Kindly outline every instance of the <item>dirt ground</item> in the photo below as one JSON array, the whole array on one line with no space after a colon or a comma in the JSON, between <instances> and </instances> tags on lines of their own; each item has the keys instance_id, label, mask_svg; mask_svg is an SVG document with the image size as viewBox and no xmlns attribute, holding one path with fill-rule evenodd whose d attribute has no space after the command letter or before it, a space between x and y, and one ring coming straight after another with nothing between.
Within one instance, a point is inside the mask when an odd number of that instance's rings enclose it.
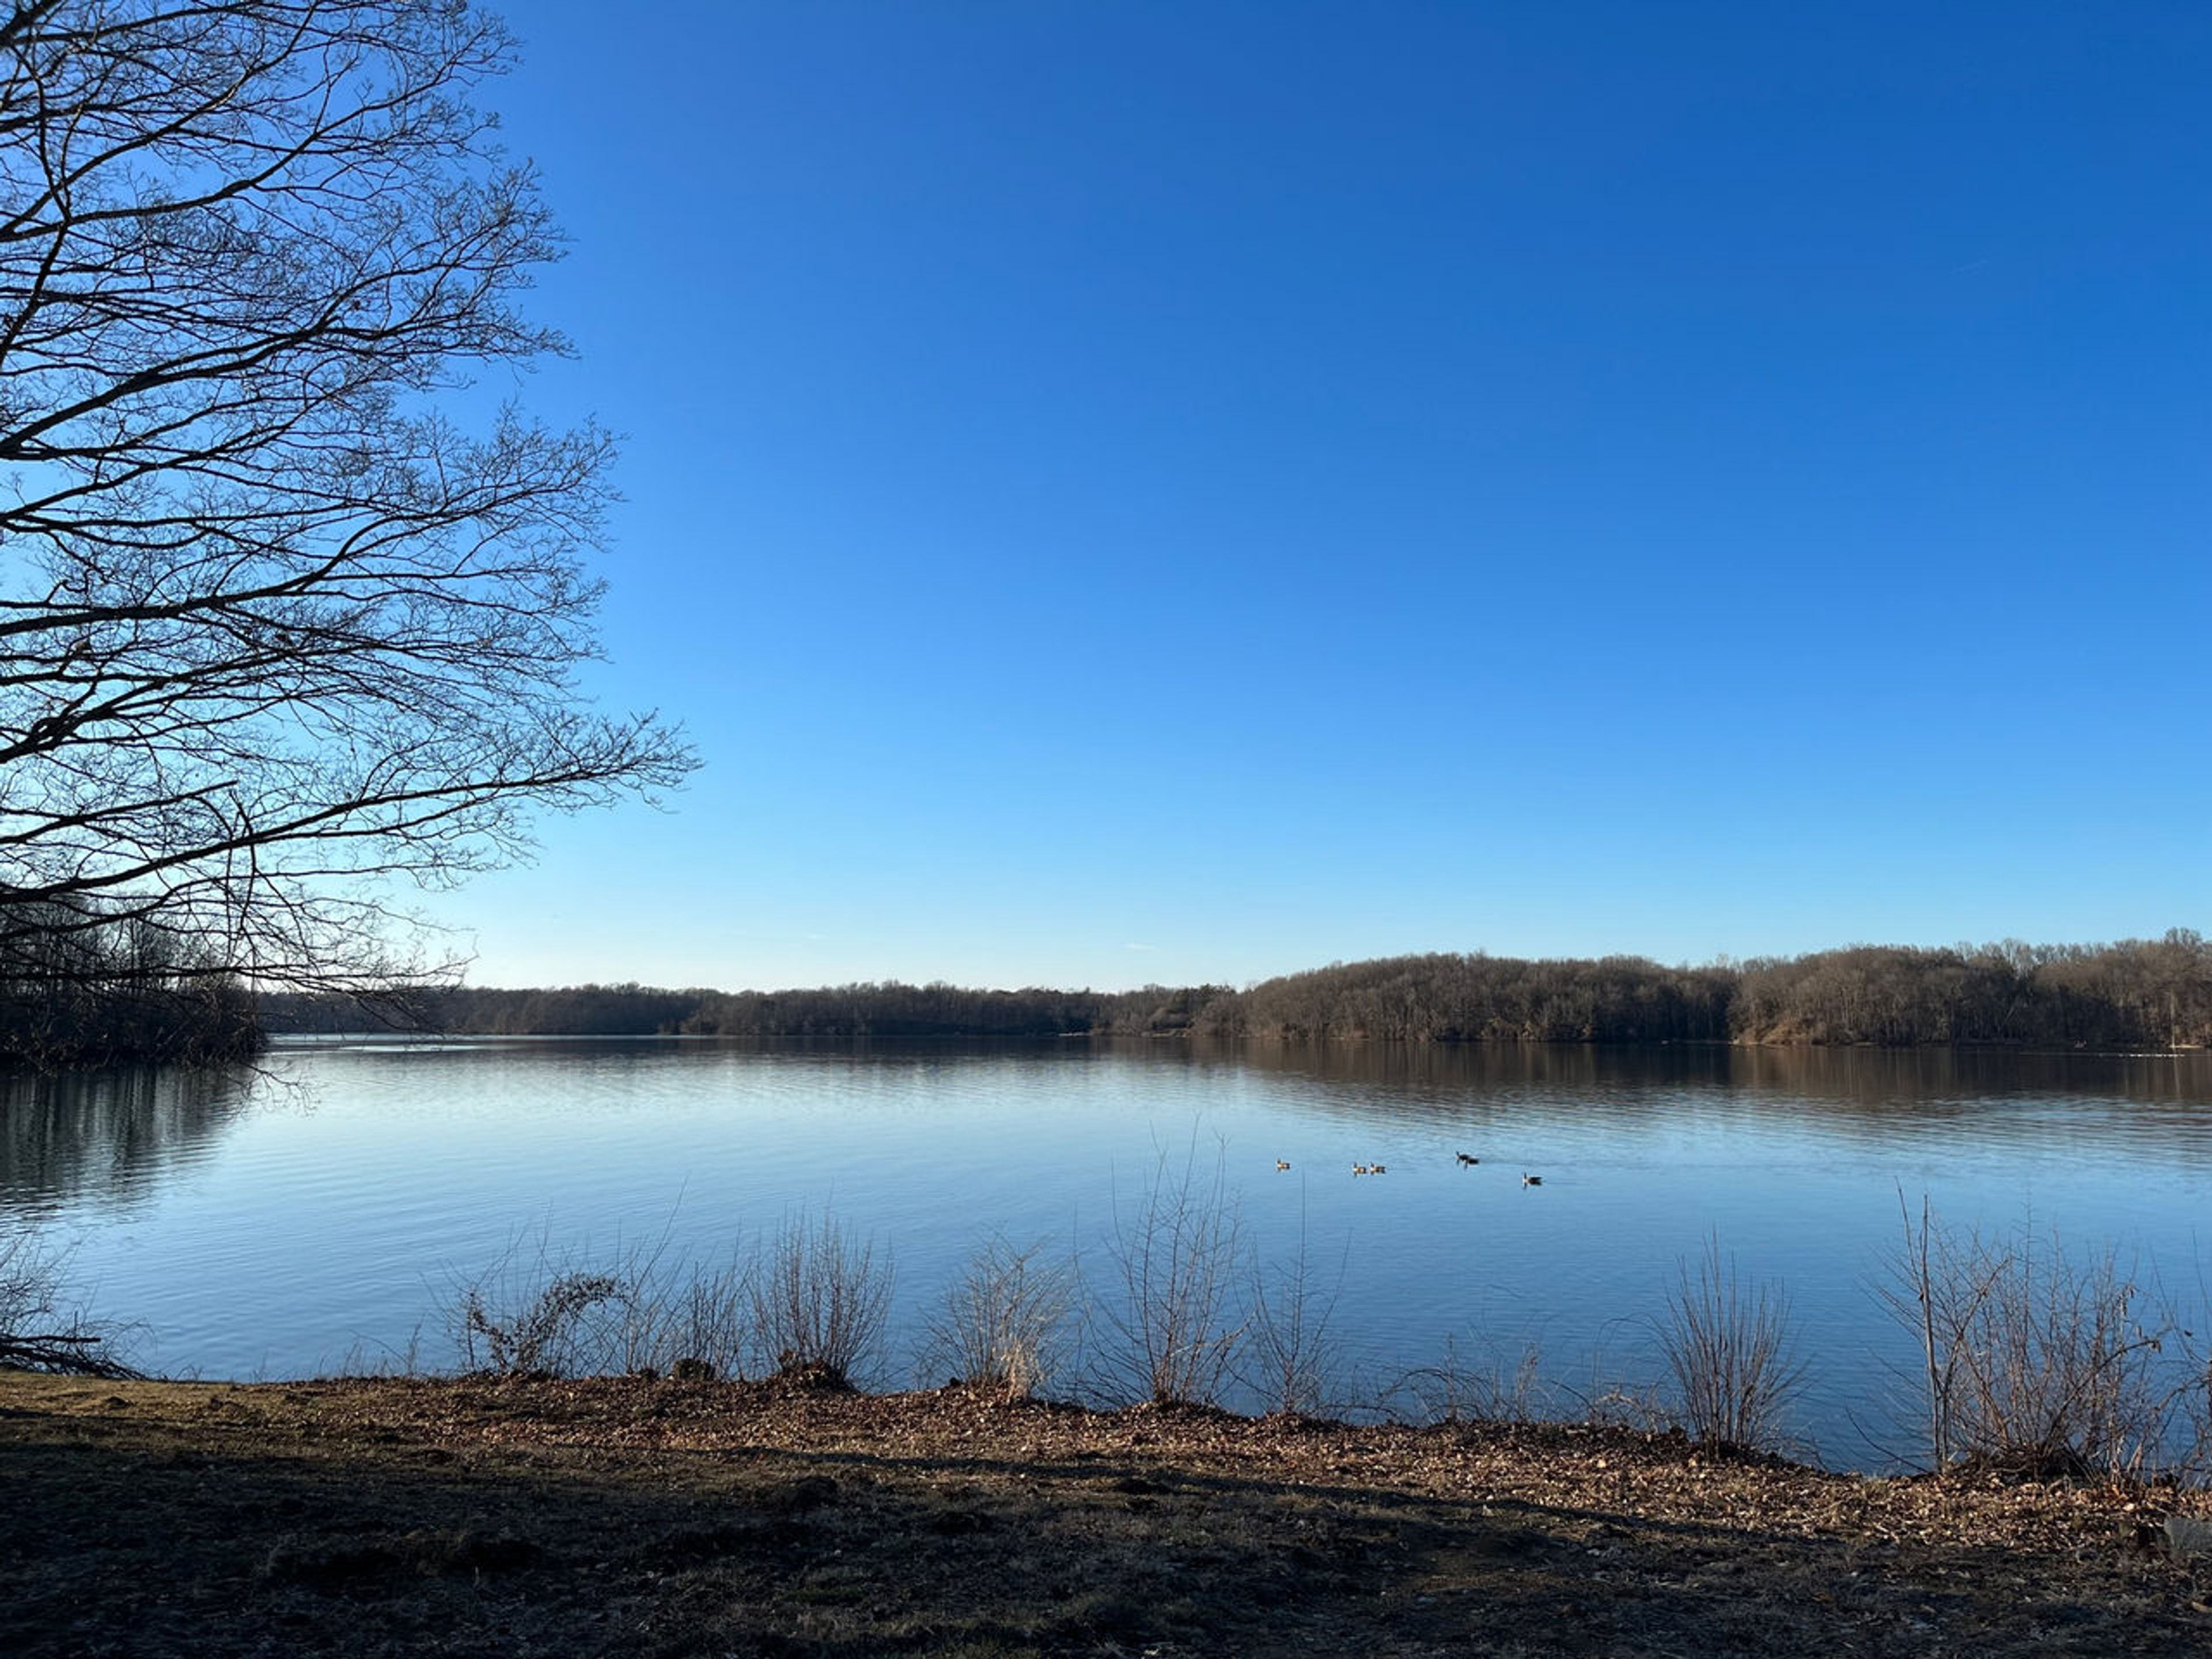
<instances>
[{"instance_id":1,"label":"dirt ground","mask_svg":"<svg viewBox=\"0 0 2212 1659\"><path fill-rule=\"evenodd\" d=\"M12 1656L434 1655L1119 1656L1273 1655L2212 1655L2212 1559L2177 1562L2160 1546L2166 1512L2212 1513L2208 1496L1973 1479L1870 1480L1700 1455L1679 1440L1611 1431L1515 1426L1365 1427L1146 1408L1106 1413L945 1392L867 1397L756 1382L381 1381L249 1386L95 1382L0 1373L0 1652Z\"/></svg>"}]
</instances>

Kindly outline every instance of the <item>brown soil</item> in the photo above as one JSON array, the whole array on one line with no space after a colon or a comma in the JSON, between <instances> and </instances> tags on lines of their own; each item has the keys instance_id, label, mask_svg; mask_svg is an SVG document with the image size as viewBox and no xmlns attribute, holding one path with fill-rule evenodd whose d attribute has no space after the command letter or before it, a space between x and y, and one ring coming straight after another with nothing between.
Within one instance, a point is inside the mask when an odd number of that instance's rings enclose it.
<instances>
[{"instance_id":1,"label":"brown soil","mask_svg":"<svg viewBox=\"0 0 2212 1659\"><path fill-rule=\"evenodd\" d=\"M660 1382L343 1382L249 1387L79 1381L4 1373L0 1388L0 1652L14 1656L329 1655L2085 1655L2212 1653L2212 1561L2172 1562L2153 1540L2170 1507L2206 1513L2207 1496L1972 1479L1871 1480L1701 1455L1677 1439L1553 1426L1361 1427L1143 1408L1108 1414L946 1392L871 1397L757 1384Z\"/></svg>"}]
</instances>

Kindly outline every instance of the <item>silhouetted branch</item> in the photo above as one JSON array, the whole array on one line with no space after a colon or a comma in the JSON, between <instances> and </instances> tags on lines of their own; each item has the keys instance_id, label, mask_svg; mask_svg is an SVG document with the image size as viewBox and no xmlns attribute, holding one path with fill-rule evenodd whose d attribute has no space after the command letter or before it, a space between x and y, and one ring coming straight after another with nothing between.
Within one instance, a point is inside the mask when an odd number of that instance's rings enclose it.
<instances>
[{"instance_id":1,"label":"silhouetted branch","mask_svg":"<svg viewBox=\"0 0 2212 1659\"><path fill-rule=\"evenodd\" d=\"M651 714L599 715L580 693L601 588L581 562L599 544L612 445L599 430L549 430L507 408L465 432L449 396L487 366L514 370L567 346L514 303L561 242L529 170L505 161L472 95L513 60L513 42L496 20L442 0L241 0L217 6L51 0L0 21L0 461L10 476L0 504L0 981L63 976L49 938L145 922L179 945L157 977L233 972L257 983L368 989L392 978L439 978L385 891L393 884L436 889L527 854L532 812L596 805L672 787L693 763L679 734Z\"/></svg>"}]
</instances>

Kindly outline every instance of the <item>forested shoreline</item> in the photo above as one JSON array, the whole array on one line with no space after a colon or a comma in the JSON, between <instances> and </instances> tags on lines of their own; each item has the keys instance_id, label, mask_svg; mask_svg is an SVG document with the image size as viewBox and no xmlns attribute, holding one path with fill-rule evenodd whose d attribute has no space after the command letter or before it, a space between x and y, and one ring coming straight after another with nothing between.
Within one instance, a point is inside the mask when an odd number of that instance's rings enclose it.
<instances>
[{"instance_id":1,"label":"forested shoreline","mask_svg":"<svg viewBox=\"0 0 2212 1659\"><path fill-rule=\"evenodd\" d=\"M2193 930L2104 945L1924 947L1862 945L1796 957L1672 966L1635 957L1532 960L1474 953L1431 953L1331 965L1237 988L1219 985L1128 990L991 989L890 981L770 991L675 989L629 983L532 988L416 987L375 1000L332 994L263 992L180 953L149 929L121 921L54 937L35 960L21 953L0 983L0 1064L58 1066L128 1060L203 1062L250 1054L268 1035L390 1029L470 1035L690 1036L829 1038L1184 1036L1304 1042L1711 1043L1797 1046L1987 1046L2055 1049L2140 1050L2212 1047L2212 945Z\"/></svg>"},{"instance_id":2,"label":"forested shoreline","mask_svg":"<svg viewBox=\"0 0 2212 1659\"><path fill-rule=\"evenodd\" d=\"M1796 957L1672 966L1635 957L1537 960L1441 952L1332 965L1245 987L1144 988L1136 991L1001 990L884 982L772 991L676 990L629 984L527 989L455 987L417 992L404 1002L372 1011L348 1000L294 995L264 998L261 1016L271 1032L337 1031L379 1024L459 1034L815 1037L1182 1036L1273 1040L1437 1042L1717 1042L1796 1046L2002 1046L2045 1048L2159 1049L2212 1046L2212 945L2192 930L2175 929L2157 939L2092 945L1924 947L1862 945Z\"/></svg>"},{"instance_id":3,"label":"forested shoreline","mask_svg":"<svg viewBox=\"0 0 2212 1659\"><path fill-rule=\"evenodd\" d=\"M110 914L93 906L12 902L0 891L0 1065L51 1069L123 1060L204 1065L250 1056L264 1045L264 1028L253 998L239 975L224 969L220 956L137 914Z\"/></svg>"}]
</instances>

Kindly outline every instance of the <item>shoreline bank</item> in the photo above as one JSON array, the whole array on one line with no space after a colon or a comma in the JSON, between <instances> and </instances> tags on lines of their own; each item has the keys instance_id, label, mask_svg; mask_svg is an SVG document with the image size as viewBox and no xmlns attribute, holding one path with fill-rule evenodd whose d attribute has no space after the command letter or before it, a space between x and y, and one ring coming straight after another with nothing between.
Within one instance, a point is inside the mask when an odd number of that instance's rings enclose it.
<instances>
[{"instance_id":1,"label":"shoreline bank","mask_svg":"<svg viewBox=\"0 0 2212 1659\"><path fill-rule=\"evenodd\" d=\"M2161 1546L2166 1514L2212 1516L2212 1496L2101 1482L2012 1483L1993 1475L1870 1480L1702 1451L1678 1437L1576 1426L1467 1424L1430 1428L1237 1417L1207 1409L1009 1403L960 1389L871 1396L770 1382L461 1379L255 1384L124 1382L0 1373L0 1459L12 1500L0 1522L0 1646L16 1655L331 1652L920 1655L1683 1652L1805 1655L1962 1648L1987 1655L2199 1651L2212 1637L2212 1559L2179 1560Z\"/></svg>"}]
</instances>

